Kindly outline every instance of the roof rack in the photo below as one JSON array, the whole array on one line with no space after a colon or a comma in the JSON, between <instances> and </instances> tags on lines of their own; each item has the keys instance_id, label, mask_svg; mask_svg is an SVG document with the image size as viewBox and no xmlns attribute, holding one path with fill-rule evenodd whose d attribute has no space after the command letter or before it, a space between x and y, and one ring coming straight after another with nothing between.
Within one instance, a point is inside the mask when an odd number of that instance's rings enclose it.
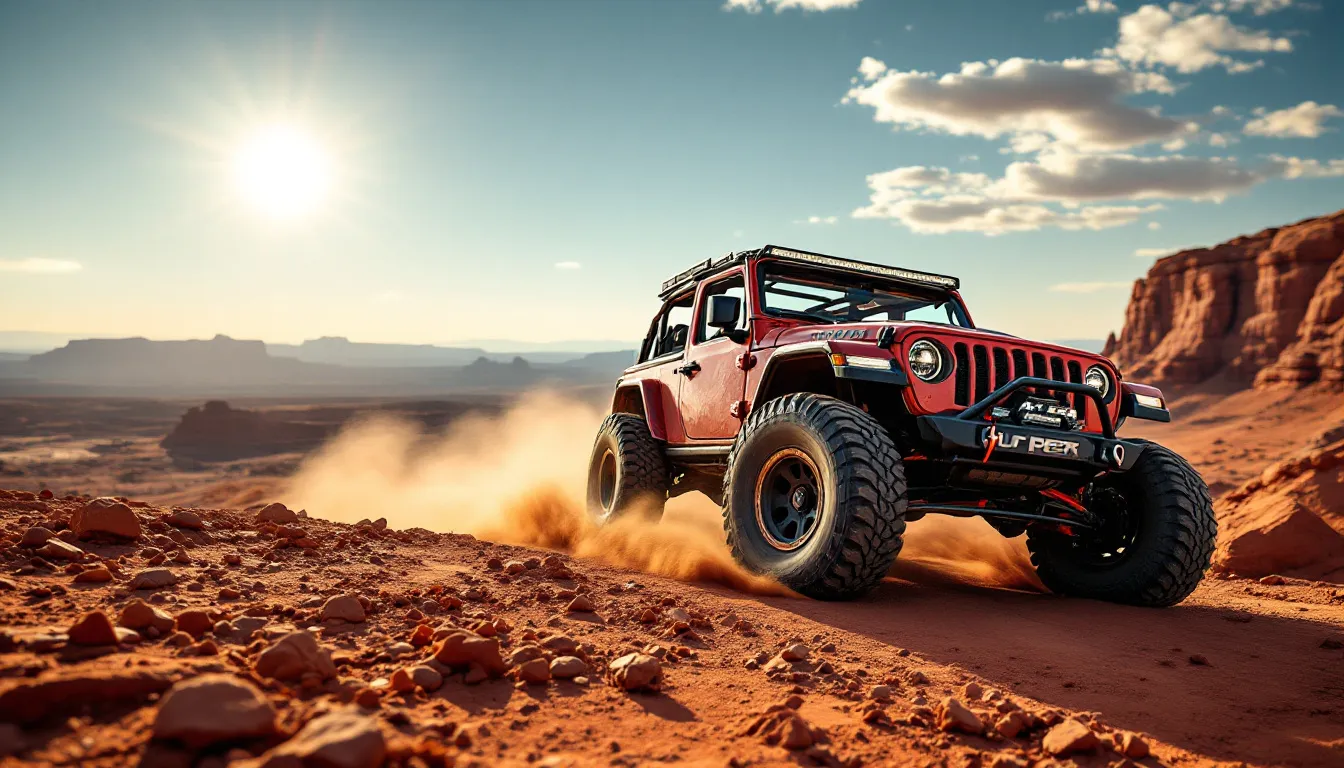
<instances>
[{"instance_id":1,"label":"roof rack","mask_svg":"<svg viewBox=\"0 0 1344 768\"><path fill-rule=\"evenodd\" d=\"M736 263L744 262L751 258L770 257L788 261L878 276L910 284L947 290L958 290L961 282L955 277L888 266L766 244L763 248L729 253L717 259L707 259L672 277L662 283L659 298L664 300L685 287L693 284L702 277Z\"/></svg>"}]
</instances>

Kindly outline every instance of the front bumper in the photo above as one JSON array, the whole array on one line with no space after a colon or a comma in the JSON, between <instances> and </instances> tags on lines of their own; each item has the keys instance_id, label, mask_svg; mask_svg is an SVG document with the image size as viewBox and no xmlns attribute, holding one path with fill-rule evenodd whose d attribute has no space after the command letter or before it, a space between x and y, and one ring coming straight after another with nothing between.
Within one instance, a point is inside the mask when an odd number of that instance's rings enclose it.
<instances>
[{"instance_id":1,"label":"front bumper","mask_svg":"<svg viewBox=\"0 0 1344 768\"><path fill-rule=\"evenodd\" d=\"M1033 467L1044 470L1043 474L1074 473L1092 474L1100 471L1125 471L1133 467L1146 446L1144 443L1111 438L1096 434L1037 427L992 424L988 422L966 420L958 416L921 416L917 420L922 439L927 443L939 445L943 452L963 458L995 465L1011 464L1017 470L1030 472ZM990 430L997 430L999 441L993 450L989 451Z\"/></svg>"},{"instance_id":2,"label":"front bumper","mask_svg":"<svg viewBox=\"0 0 1344 768\"><path fill-rule=\"evenodd\" d=\"M1133 467L1145 447L1144 443L1117 439L1106 403L1098 392L1087 385L1030 377L1020 377L1004 385L959 414L922 416L917 419L922 438L929 443L938 444L944 452L965 459L973 459L988 464L1010 464L1026 472L1038 467L1045 475L1066 472L1093 473L1099 471L1125 471ZM1102 435L1040 427L997 424L986 420L985 416L997 404L1024 387L1081 394L1094 401L1102 423Z\"/></svg>"}]
</instances>

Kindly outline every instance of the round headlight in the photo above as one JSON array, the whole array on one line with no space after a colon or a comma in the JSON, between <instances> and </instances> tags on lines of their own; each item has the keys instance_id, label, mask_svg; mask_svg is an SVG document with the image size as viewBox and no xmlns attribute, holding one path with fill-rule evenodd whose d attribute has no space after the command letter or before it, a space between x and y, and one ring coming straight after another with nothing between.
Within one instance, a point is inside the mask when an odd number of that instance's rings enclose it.
<instances>
[{"instance_id":1,"label":"round headlight","mask_svg":"<svg viewBox=\"0 0 1344 768\"><path fill-rule=\"evenodd\" d=\"M944 366L944 357L940 348L932 342L927 340L921 340L912 345L909 352L909 363L910 371L920 380L928 382L938 379L943 372Z\"/></svg>"},{"instance_id":2,"label":"round headlight","mask_svg":"<svg viewBox=\"0 0 1344 768\"><path fill-rule=\"evenodd\" d=\"M1110 378L1105 369L1100 366L1093 366L1087 370L1084 379L1084 383L1088 386L1098 391L1104 399L1109 393L1111 385Z\"/></svg>"}]
</instances>

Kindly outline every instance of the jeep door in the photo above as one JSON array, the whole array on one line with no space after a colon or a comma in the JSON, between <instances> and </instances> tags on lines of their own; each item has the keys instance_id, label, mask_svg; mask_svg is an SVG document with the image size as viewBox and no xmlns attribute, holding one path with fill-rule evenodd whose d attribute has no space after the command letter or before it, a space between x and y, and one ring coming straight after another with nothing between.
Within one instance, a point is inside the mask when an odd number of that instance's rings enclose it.
<instances>
[{"instance_id":1,"label":"jeep door","mask_svg":"<svg viewBox=\"0 0 1344 768\"><path fill-rule=\"evenodd\" d=\"M646 412L656 410L662 414L669 444L684 442L685 434L678 408L678 390L683 377L679 371L683 364L684 356L691 331L695 293L689 291L667 301L654 320L640 352L639 363L626 374L643 380L656 382L660 400L655 403L645 403Z\"/></svg>"},{"instance_id":2,"label":"jeep door","mask_svg":"<svg viewBox=\"0 0 1344 768\"><path fill-rule=\"evenodd\" d=\"M686 434L690 439L705 440L731 439L737 435L741 420L733 411L744 397L746 374L739 366L738 357L748 351L747 333L749 310L747 303L744 270L737 269L723 277L701 285L695 307L695 314L684 364L679 369L683 378L680 384L679 403ZM740 308L734 327L718 328L709 326L707 313L710 296L727 295L738 299Z\"/></svg>"}]
</instances>

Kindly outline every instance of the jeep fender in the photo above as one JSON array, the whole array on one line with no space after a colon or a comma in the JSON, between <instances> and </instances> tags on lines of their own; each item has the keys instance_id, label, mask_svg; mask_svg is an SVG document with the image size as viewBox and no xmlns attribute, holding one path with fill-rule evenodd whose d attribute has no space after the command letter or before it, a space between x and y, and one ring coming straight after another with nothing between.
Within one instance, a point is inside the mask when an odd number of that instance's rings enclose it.
<instances>
[{"instance_id":1,"label":"jeep fender","mask_svg":"<svg viewBox=\"0 0 1344 768\"><path fill-rule=\"evenodd\" d=\"M909 383L906 372L897 364L889 370L837 364L834 356L869 358L890 358L890 352L869 342L834 340L823 340L788 345L771 350L761 350L769 355L750 389L754 396L753 403L759 403L778 396L798 391L812 391L824 394L837 394L839 380L866 381L904 387ZM803 379L789 384L779 379L781 372L801 374ZM824 380L825 387L817 387Z\"/></svg>"},{"instance_id":2,"label":"jeep fender","mask_svg":"<svg viewBox=\"0 0 1344 768\"><path fill-rule=\"evenodd\" d=\"M644 417L652 438L662 441L667 441L667 431L662 409L661 382L655 379L641 379L634 381L618 382L614 395L611 409L611 413L631 413Z\"/></svg>"}]
</instances>

